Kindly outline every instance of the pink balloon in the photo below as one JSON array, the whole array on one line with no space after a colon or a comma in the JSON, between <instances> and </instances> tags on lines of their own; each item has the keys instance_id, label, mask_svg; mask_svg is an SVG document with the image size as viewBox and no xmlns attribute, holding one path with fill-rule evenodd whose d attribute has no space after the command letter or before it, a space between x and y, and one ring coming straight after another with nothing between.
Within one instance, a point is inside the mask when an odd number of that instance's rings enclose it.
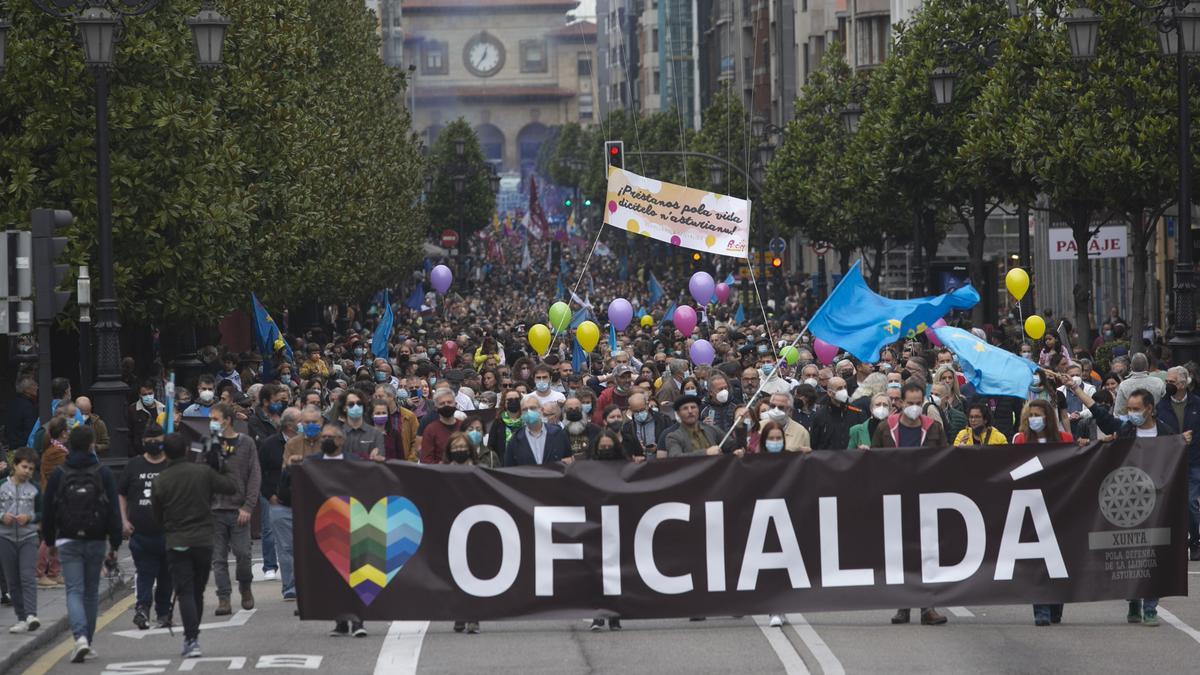
<instances>
[{"instance_id":1,"label":"pink balloon","mask_svg":"<svg viewBox=\"0 0 1200 675\"><path fill-rule=\"evenodd\" d=\"M943 346L942 343L933 330L947 325L944 319L940 318L924 331L925 335L933 345L939 347Z\"/></svg>"},{"instance_id":2,"label":"pink balloon","mask_svg":"<svg viewBox=\"0 0 1200 675\"><path fill-rule=\"evenodd\" d=\"M442 346L442 354L448 367L453 365L459 350L457 342L450 340L446 340Z\"/></svg>"},{"instance_id":3,"label":"pink balloon","mask_svg":"<svg viewBox=\"0 0 1200 675\"><path fill-rule=\"evenodd\" d=\"M819 338L815 338L813 344L814 351L819 361L825 365L831 365L839 350L837 346L827 343Z\"/></svg>"},{"instance_id":4,"label":"pink balloon","mask_svg":"<svg viewBox=\"0 0 1200 675\"><path fill-rule=\"evenodd\" d=\"M685 305L676 307L673 317L673 322L675 326L685 337L689 337L695 329L698 319L695 311L692 307Z\"/></svg>"},{"instance_id":5,"label":"pink balloon","mask_svg":"<svg viewBox=\"0 0 1200 675\"><path fill-rule=\"evenodd\" d=\"M728 299L730 295L730 288L726 283L722 282L716 285L715 292L719 303L725 303Z\"/></svg>"}]
</instances>

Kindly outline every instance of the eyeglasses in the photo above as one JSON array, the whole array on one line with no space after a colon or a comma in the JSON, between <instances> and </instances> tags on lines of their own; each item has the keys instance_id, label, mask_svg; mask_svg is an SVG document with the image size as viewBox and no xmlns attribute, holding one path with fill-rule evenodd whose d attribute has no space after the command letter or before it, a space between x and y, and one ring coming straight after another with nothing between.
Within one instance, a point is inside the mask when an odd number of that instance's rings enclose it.
<instances>
[{"instance_id":1,"label":"eyeglasses","mask_svg":"<svg viewBox=\"0 0 1200 675\"><path fill-rule=\"evenodd\" d=\"M506 381L508 382L501 382L500 386L505 389L510 389L513 387L513 383L510 381Z\"/></svg>"}]
</instances>

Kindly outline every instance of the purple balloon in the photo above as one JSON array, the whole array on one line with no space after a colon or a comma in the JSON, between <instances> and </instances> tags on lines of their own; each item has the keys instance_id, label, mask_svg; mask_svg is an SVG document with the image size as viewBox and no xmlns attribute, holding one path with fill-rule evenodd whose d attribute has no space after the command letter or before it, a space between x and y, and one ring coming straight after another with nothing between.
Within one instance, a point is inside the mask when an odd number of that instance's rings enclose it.
<instances>
[{"instance_id":1,"label":"purple balloon","mask_svg":"<svg viewBox=\"0 0 1200 675\"><path fill-rule=\"evenodd\" d=\"M692 344L689 351L692 362L696 365L711 365L714 359L715 353L713 345L709 341L702 339L698 339Z\"/></svg>"},{"instance_id":2,"label":"purple balloon","mask_svg":"<svg viewBox=\"0 0 1200 675\"><path fill-rule=\"evenodd\" d=\"M673 317L674 326L686 337L690 336L694 330L697 324L697 315L695 311L692 307L685 305L676 307Z\"/></svg>"},{"instance_id":3,"label":"purple balloon","mask_svg":"<svg viewBox=\"0 0 1200 675\"><path fill-rule=\"evenodd\" d=\"M451 270L445 265L439 264L433 268L430 275L432 284L438 294L445 294L451 285L453 278Z\"/></svg>"},{"instance_id":4,"label":"purple balloon","mask_svg":"<svg viewBox=\"0 0 1200 675\"><path fill-rule=\"evenodd\" d=\"M633 308L630 302L623 298L617 298L611 302L608 308L608 317L610 322L617 331L624 331L631 321L633 316Z\"/></svg>"},{"instance_id":5,"label":"purple balloon","mask_svg":"<svg viewBox=\"0 0 1200 675\"><path fill-rule=\"evenodd\" d=\"M728 299L730 295L730 288L726 283L722 282L716 285L715 292L719 303L725 303Z\"/></svg>"},{"instance_id":6,"label":"purple balloon","mask_svg":"<svg viewBox=\"0 0 1200 675\"><path fill-rule=\"evenodd\" d=\"M701 306L707 305L712 299L714 292L714 279L706 272L700 271L693 274L689 282L689 290L694 300Z\"/></svg>"}]
</instances>

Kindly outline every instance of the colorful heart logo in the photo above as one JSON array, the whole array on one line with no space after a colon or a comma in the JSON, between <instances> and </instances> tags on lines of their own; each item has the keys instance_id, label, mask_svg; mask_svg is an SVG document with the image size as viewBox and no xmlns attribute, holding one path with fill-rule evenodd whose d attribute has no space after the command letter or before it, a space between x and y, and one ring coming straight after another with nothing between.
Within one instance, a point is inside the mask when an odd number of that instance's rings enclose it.
<instances>
[{"instance_id":1,"label":"colorful heart logo","mask_svg":"<svg viewBox=\"0 0 1200 675\"><path fill-rule=\"evenodd\" d=\"M397 496L382 497L369 510L354 497L339 496L326 499L316 514L314 530L318 547L333 566L365 604L369 606L419 548L423 533L423 521L419 510L409 499Z\"/></svg>"}]
</instances>

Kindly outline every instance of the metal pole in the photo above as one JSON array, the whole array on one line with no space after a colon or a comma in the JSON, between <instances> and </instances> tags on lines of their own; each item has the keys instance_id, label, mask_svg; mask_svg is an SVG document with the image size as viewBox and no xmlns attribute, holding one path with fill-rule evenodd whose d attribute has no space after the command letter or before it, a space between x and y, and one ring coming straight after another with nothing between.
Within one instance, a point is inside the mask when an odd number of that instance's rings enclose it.
<instances>
[{"instance_id":1,"label":"metal pole","mask_svg":"<svg viewBox=\"0 0 1200 675\"><path fill-rule=\"evenodd\" d=\"M97 380L90 388L94 410L105 422L110 431L110 455L117 457L127 456L130 448L125 412L128 387L121 379L120 324L114 274L111 187L108 122L108 71L104 68L96 68L96 124L97 194L101 291L96 307L97 320L95 328L97 340Z\"/></svg>"},{"instance_id":2,"label":"metal pole","mask_svg":"<svg viewBox=\"0 0 1200 675\"><path fill-rule=\"evenodd\" d=\"M915 293L916 298L926 295L926 280L928 276L923 259L923 233L924 229L923 218L923 207L918 204L915 208L913 243L914 254L913 259L913 266L915 270L915 284L916 288L910 289L910 293Z\"/></svg>"},{"instance_id":3,"label":"metal pole","mask_svg":"<svg viewBox=\"0 0 1200 675\"><path fill-rule=\"evenodd\" d=\"M1028 206L1021 202L1017 209L1019 244L1019 263L1032 278L1033 272L1031 254L1031 240L1029 230L1029 223ZM1031 283L1029 290L1020 302L1024 316L1032 314L1034 304L1033 297L1033 292L1035 285Z\"/></svg>"},{"instance_id":4,"label":"metal pole","mask_svg":"<svg viewBox=\"0 0 1200 675\"><path fill-rule=\"evenodd\" d=\"M1200 341L1195 330L1195 290L1193 244L1191 225L1191 169L1189 79L1189 66L1178 22L1175 28L1179 42L1177 51L1179 139L1178 146L1179 166L1178 221L1178 251L1175 269L1175 295L1174 336L1170 342L1174 364L1182 364L1196 360L1200 347Z\"/></svg>"}]
</instances>

